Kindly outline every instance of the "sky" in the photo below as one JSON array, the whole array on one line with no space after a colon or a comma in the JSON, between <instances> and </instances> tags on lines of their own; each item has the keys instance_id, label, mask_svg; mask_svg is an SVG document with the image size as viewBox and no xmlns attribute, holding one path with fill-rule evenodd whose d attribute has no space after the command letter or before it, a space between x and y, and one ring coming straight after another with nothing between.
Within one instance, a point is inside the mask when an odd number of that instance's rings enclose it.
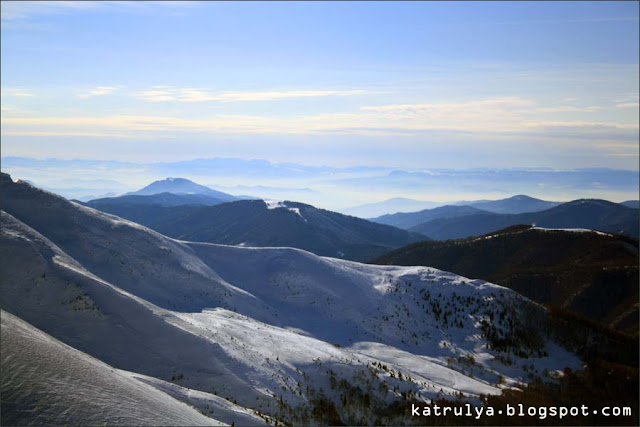
<instances>
[{"instance_id":1,"label":"sky","mask_svg":"<svg viewBox=\"0 0 640 427\"><path fill-rule=\"evenodd\" d=\"M263 159L269 162L340 168L373 166L404 170L496 168L549 168L555 170L598 168L638 171L639 149L639 44L638 2L107 2L3 2L1 35L2 157L74 159L147 163L213 158ZM255 185L261 177L248 177L238 184ZM372 192L371 201L386 194Z\"/></svg>"}]
</instances>

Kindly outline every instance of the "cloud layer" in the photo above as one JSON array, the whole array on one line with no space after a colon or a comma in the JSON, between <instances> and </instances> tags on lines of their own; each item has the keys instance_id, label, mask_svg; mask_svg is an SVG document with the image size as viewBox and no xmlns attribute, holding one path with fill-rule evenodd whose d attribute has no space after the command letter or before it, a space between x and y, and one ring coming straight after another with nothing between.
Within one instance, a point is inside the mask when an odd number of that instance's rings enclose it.
<instances>
[{"instance_id":1,"label":"cloud layer","mask_svg":"<svg viewBox=\"0 0 640 427\"><path fill-rule=\"evenodd\" d=\"M270 101L291 98L308 98L334 96L349 96L366 94L364 90L348 90L344 91L330 90L298 90L276 91L244 92L231 92L213 93L208 90L193 88L173 88L169 86L156 86L148 90L142 91L134 93L134 96L142 100L150 102L209 102L213 101L218 102L239 102L262 101Z\"/></svg>"}]
</instances>

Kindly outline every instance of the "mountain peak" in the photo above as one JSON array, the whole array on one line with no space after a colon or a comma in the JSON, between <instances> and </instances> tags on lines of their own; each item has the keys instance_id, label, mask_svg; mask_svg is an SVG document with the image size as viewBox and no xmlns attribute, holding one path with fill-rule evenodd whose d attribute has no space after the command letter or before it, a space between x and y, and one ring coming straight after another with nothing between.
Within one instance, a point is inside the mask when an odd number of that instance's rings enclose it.
<instances>
[{"instance_id":1,"label":"mountain peak","mask_svg":"<svg viewBox=\"0 0 640 427\"><path fill-rule=\"evenodd\" d=\"M516 214L528 212L537 212L552 208L559 205L559 202L548 201L539 199L523 194L520 194L505 199L495 200L486 200L466 203L468 204L466 205L491 212L507 214Z\"/></svg>"},{"instance_id":2,"label":"mountain peak","mask_svg":"<svg viewBox=\"0 0 640 427\"><path fill-rule=\"evenodd\" d=\"M163 193L205 195L214 197L223 201L230 201L237 200L236 197L210 188L196 183L186 178L174 177L168 177L164 179L155 181L140 190L128 193L125 195L153 195Z\"/></svg>"}]
</instances>

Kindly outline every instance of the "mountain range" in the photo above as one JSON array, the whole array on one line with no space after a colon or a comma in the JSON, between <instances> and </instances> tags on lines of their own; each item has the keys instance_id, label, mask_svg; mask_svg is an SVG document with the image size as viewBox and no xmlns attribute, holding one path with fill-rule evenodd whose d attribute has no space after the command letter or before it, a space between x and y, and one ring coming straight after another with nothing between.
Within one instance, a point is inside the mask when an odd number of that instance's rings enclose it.
<instances>
[{"instance_id":1,"label":"mountain range","mask_svg":"<svg viewBox=\"0 0 640 427\"><path fill-rule=\"evenodd\" d=\"M537 302L559 306L601 323L626 332L637 334L639 318L638 311L638 241L622 236L586 230L554 230L523 225L519 225L478 237L461 240L420 242L396 250L376 260L377 264L402 265L427 265L470 277L486 280L511 288Z\"/></svg>"},{"instance_id":2,"label":"mountain range","mask_svg":"<svg viewBox=\"0 0 640 427\"><path fill-rule=\"evenodd\" d=\"M414 212L420 210L429 209L437 207L440 203L436 202L397 197L398 198L392 198L379 202L371 203L355 206L341 210L342 213L366 219L383 215L390 213L405 212Z\"/></svg>"},{"instance_id":3,"label":"mountain range","mask_svg":"<svg viewBox=\"0 0 640 427\"><path fill-rule=\"evenodd\" d=\"M372 219L377 222L383 223L387 220L393 221L393 214L403 215L420 211L431 210L435 208L446 206L470 206L485 211L497 213L516 213L531 212L543 210L559 205L561 202L551 202L538 199L523 195L517 195L506 199L494 200L461 201L446 203L418 200L406 198L392 198L380 202L361 205L341 210L347 214ZM396 225L392 223L389 225Z\"/></svg>"},{"instance_id":4,"label":"mountain range","mask_svg":"<svg viewBox=\"0 0 640 427\"><path fill-rule=\"evenodd\" d=\"M637 209L629 208L620 204L598 199L581 199L565 203L545 211L517 214L480 213L476 214L456 217L441 217L409 228L408 230L424 234L436 240L444 240L477 236L501 229L512 225L523 224L535 225L550 228L584 228L619 234L624 234L638 238L639 214Z\"/></svg>"},{"instance_id":5,"label":"mountain range","mask_svg":"<svg viewBox=\"0 0 640 427\"><path fill-rule=\"evenodd\" d=\"M507 198L498 200L482 200L466 202L463 201L452 203L454 205L462 205L469 206L486 211L496 213L516 214L546 210L561 204L561 202L555 202L538 199L524 195L518 195Z\"/></svg>"},{"instance_id":6,"label":"mountain range","mask_svg":"<svg viewBox=\"0 0 640 427\"><path fill-rule=\"evenodd\" d=\"M133 195L108 201L90 201L85 205L140 223L168 236L184 240L248 246L284 246L304 249L319 255L362 261L370 260L391 250L417 241L428 240L426 236L400 229L333 212L315 208L309 205L293 202L267 202L260 200L245 200L208 206L181 206L169 207L151 203L131 203L129 199Z\"/></svg>"},{"instance_id":7,"label":"mountain range","mask_svg":"<svg viewBox=\"0 0 640 427\"><path fill-rule=\"evenodd\" d=\"M533 224L550 228L586 228L628 235L634 237L638 237L638 210L623 204L594 199L580 199L540 211L515 214L502 214L483 210L476 207L463 205L450 205L416 212L385 215L372 219L373 221L394 226L423 234L435 240L443 240L483 235L512 225L523 224ZM525 200L521 208L534 205L541 206L536 199L517 197L494 202L494 209L514 209L514 203Z\"/></svg>"},{"instance_id":8,"label":"mountain range","mask_svg":"<svg viewBox=\"0 0 640 427\"><path fill-rule=\"evenodd\" d=\"M272 163L267 161L220 158L197 159L154 163L128 161L44 159L2 156L2 170L18 177L32 180L40 187L70 199L88 201L87 195L123 194L137 189L131 187L131 182L150 182L158 177L183 177L233 195L243 194L280 200L294 200L367 219L386 214L415 211L447 204L440 202L432 206L402 207L391 206L390 210L359 212L348 209L358 204L375 202L391 197L399 197L417 200L465 200L493 198L488 196L473 197L468 194L521 194L524 189L544 188L549 190L531 195L550 200L567 201L567 194L581 195L576 197L599 197L603 194L618 194L626 199L638 199L638 170L586 169L556 170L511 168L507 169L456 169L438 168L403 170L398 168L358 166L340 168L288 163ZM265 185L270 189L251 188Z\"/></svg>"},{"instance_id":9,"label":"mountain range","mask_svg":"<svg viewBox=\"0 0 640 427\"><path fill-rule=\"evenodd\" d=\"M546 210L517 214L500 214L465 205L449 205L417 212L386 215L368 221L317 208L310 205L291 201L282 202L255 200L240 200L184 179L172 178L155 182L134 194L88 201L85 205L140 223L168 236L186 240L261 247L278 246L294 247L307 250L319 255L336 257L359 261L369 261L389 251L420 240L443 240L481 235L515 224L535 224L550 228L586 228L638 236L638 211L620 204L595 200L579 200L555 206L557 202L549 202L525 196L518 196L496 201L481 201L474 204L495 210L510 211L540 209L550 205L555 207ZM229 203L219 197L233 198ZM173 192L154 193L166 190Z\"/></svg>"},{"instance_id":10,"label":"mountain range","mask_svg":"<svg viewBox=\"0 0 640 427\"><path fill-rule=\"evenodd\" d=\"M383 215L370 219L373 221L395 226L406 229L410 228L437 218L449 218L490 212L495 213L517 214L521 213L536 212L549 209L562 204L559 202L551 202L534 198L524 195L518 195L507 198L498 200L483 200L454 202L444 206L416 211L406 211Z\"/></svg>"},{"instance_id":11,"label":"mountain range","mask_svg":"<svg viewBox=\"0 0 640 427\"><path fill-rule=\"evenodd\" d=\"M94 198L87 200L83 198L76 201L88 203L97 208L110 206L127 205L147 205L170 206L195 205L215 205L232 201L247 199L252 199L252 197L246 196L234 196L196 183L187 179L181 178L167 178L163 180L157 180L137 191L131 192L118 196L114 195L106 197Z\"/></svg>"},{"instance_id":12,"label":"mountain range","mask_svg":"<svg viewBox=\"0 0 640 427\"><path fill-rule=\"evenodd\" d=\"M477 208L469 206L460 206L448 205L431 209L426 209L418 212L402 213L398 213L386 215L371 219L372 221L397 227L404 229L408 229L439 218L453 218L479 214L485 214L488 212Z\"/></svg>"},{"instance_id":13,"label":"mountain range","mask_svg":"<svg viewBox=\"0 0 640 427\"><path fill-rule=\"evenodd\" d=\"M47 424L101 422L137 423L147 415L152 423L198 424L207 422L319 424L404 424L412 421L405 404L440 399L478 399L481 394L500 394L502 390L566 368L577 369L583 362L557 337L563 326L554 324L547 310L507 288L426 267L375 266L322 257L292 248L249 248L174 240L140 225L67 200L2 174L0 184L2 207L1 239L3 362L14 369L2 371L3 421L29 419ZM304 217L304 207L277 207L297 216L296 208ZM603 352L617 353L614 346L599 345ZM115 405L126 396L121 413ZM156 413L159 407L169 414Z\"/></svg>"},{"instance_id":14,"label":"mountain range","mask_svg":"<svg viewBox=\"0 0 640 427\"><path fill-rule=\"evenodd\" d=\"M151 205L167 207L173 206L196 205L210 206L228 202L230 200L225 200L205 194L194 193L186 194L166 192L143 195L132 194L113 197L108 197L89 200L86 204L99 209L111 206L134 205Z\"/></svg>"}]
</instances>

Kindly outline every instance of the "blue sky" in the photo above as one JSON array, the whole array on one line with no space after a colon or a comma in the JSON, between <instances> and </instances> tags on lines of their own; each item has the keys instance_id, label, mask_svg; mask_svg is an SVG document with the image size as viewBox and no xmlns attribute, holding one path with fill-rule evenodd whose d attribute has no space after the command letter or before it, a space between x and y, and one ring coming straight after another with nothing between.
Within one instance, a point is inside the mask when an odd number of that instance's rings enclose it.
<instances>
[{"instance_id":1,"label":"blue sky","mask_svg":"<svg viewBox=\"0 0 640 427\"><path fill-rule=\"evenodd\" d=\"M2 155L41 158L110 160L152 162L228 157L344 167L372 165L405 169L444 168L605 168L638 170L639 2L352 2L255 2L2 2Z\"/></svg>"}]
</instances>

